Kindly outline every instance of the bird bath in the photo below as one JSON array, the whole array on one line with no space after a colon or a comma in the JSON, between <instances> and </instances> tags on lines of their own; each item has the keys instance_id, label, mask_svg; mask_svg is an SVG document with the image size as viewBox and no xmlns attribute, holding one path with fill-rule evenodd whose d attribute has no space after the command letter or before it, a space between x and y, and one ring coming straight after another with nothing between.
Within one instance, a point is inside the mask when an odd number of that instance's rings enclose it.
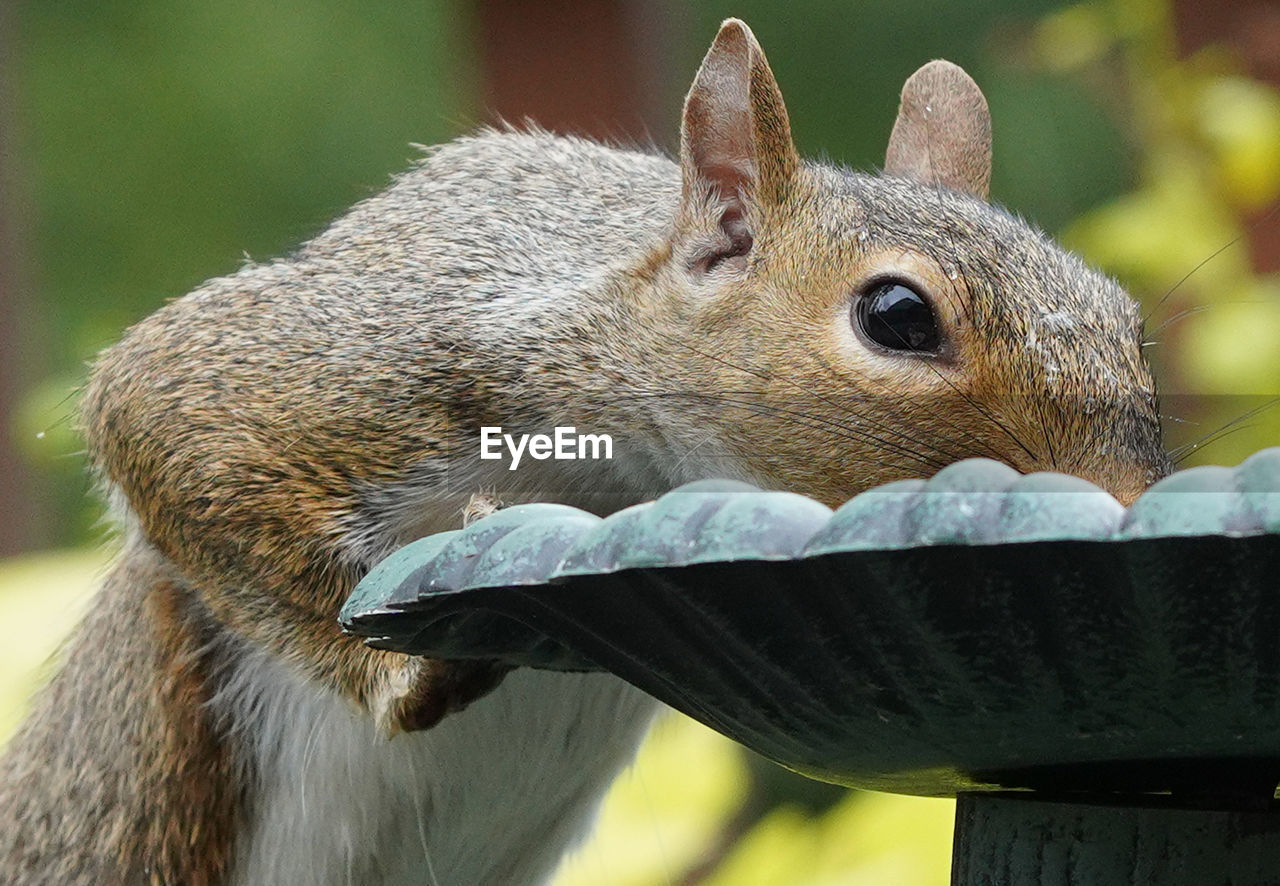
<instances>
[{"instance_id":1,"label":"bird bath","mask_svg":"<svg viewBox=\"0 0 1280 886\"><path fill-rule=\"evenodd\" d=\"M1237 468L1197 468L1174 474L1126 508L1083 480L1054 474L1021 476L991 461L962 461L926 481L904 481L863 493L835 512L800 496L717 481L695 483L604 519L561 505L531 504L504 509L466 528L413 542L370 571L341 613L345 629L377 647L449 659L496 659L518 667L610 671L695 719L802 774L851 787L958 799L952 883L961 886L1176 884L1280 884L1280 813L1272 811L1280 767L1280 448L1259 453Z\"/></svg>"}]
</instances>

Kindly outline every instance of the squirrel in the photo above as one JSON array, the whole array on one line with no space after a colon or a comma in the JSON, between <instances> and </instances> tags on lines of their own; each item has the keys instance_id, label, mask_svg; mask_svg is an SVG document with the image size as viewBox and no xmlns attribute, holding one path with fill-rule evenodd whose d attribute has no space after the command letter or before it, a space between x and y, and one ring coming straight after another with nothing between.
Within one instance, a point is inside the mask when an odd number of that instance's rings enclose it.
<instances>
[{"instance_id":1,"label":"squirrel","mask_svg":"<svg viewBox=\"0 0 1280 886\"><path fill-rule=\"evenodd\" d=\"M658 704L611 675L549 673L408 657L367 648L339 631L336 613L360 576L396 547L430 532L454 528L472 493L489 489L505 503L547 498L606 513L694 479L719 476L802 493L834 506L877 483L927 475L966 456L997 458L1018 469L1074 472L1127 501L1168 470L1137 307L1119 285L987 199L992 156L990 114L978 85L953 63L930 61L905 82L882 173L872 175L799 159L778 84L752 31L733 18L723 23L685 98L678 159L530 129L492 128L428 150L422 161L288 256L209 281L141 321L99 356L81 400L82 429L123 538L122 551L0 763L0 881L16 886L128 884L429 884L463 886L543 883L588 825L604 791L642 740ZM613 459L526 459L519 468L478 456L482 426L535 430L566 425L614 435Z\"/></svg>"}]
</instances>

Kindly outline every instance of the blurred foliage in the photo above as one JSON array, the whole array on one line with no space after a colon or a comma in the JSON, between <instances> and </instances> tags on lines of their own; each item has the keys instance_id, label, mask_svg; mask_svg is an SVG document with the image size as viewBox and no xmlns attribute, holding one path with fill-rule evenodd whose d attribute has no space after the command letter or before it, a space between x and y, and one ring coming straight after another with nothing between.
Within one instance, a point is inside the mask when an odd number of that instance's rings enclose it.
<instances>
[{"instance_id":1,"label":"blurred foliage","mask_svg":"<svg viewBox=\"0 0 1280 886\"><path fill-rule=\"evenodd\" d=\"M31 0L18 6L12 72L17 79L19 151L31 214L26 243L41 301L52 322L45 381L32 391L12 426L66 508L64 540L82 539L95 516L68 417L84 362L134 320L207 277L233 270L247 253L259 258L286 251L405 165L415 154L409 143L438 141L483 119L475 104L465 4L443 0L317 0L264 5L247 2ZM1248 228L1280 195L1280 96L1247 76L1229 50L1219 47L1177 60L1166 0L1105 0L1067 5L1049 0L979 0L961 5L922 0L843 1L793 0L782 12L768 0L710 0L684 9L673 76L688 78L719 18L738 14L753 25L779 75L801 150L866 169L880 164L902 81L924 60L943 55L968 67L987 93L996 126L993 195L1121 279L1146 305L1151 352L1172 414L1171 443L1193 441L1280 394L1280 277L1255 273L1246 246ZM951 807L943 802L849 793L814 805L791 797L783 779L768 788L771 805L752 800L764 777L721 739L683 719L666 721L609 798L598 835L567 864L557 885L676 886L745 807L759 813L704 884L943 884L946 878ZM0 742L56 637L68 630L98 558L72 555L0 565L0 618L31 627L0 652ZM1231 462L1280 439L1279 408L1248 417L1240 430L1189 460Z\"/></svg>"},{"instance_id":2,"label":"blurred foliage","mask_svg":"<svg viewBox=\"0 0 1280 886\"><path fill-rule=\"evenodd\" d=\"M692 886L683 875L697 863L702 848L713 839L719 821L733 810L748 789L747 769L726 739L683 717L673 715L660 720L633 768L622 776L605 803L597 831L587 845L568 859L554 886ZM953 802L847 791L825 814L816 814L799 803L779 806L737 842L731 855L712 875L697 881L701 886L887 886L942 886L949 880Z\"/></svg>"},{"instance_id":3,"label":"blurred foliage","mask_svg":"<svg viewBox=\"0 0 1280 886\"><path fill-rule=\"evenodd\" d=\"M1188 447L1186 463L1236 463L1257 449L1280 443L1280 409L1272 408L1280 379L1280 275L1255 272L1248 247L1249 225L1274 223L1273 212L1256 214L1280 199L1280 92L1248 77L1227 47L1211 47L1183 61L1175 56L1169 5L1161 0L1102 0L1061 9L1042 20L1033 39L1035 57L1042 68L1095 85L1095 90L1114 96L1113 116L1122 121L1137 159L1137 180L1131 191L1082 215L1062 232L1065 243L1122 280L1146 304L1149 353L1161 384L1170 445ZM1201 441L1211 444L1207 452L1198 452Z\"/></svg>"},{"instance_id":4,"label":"blurred foliage","mask_svg":"<svg viewBox=\"0 0 1280 886\"><path fill-rule=\"evenodd\" d=\"M17 726L33 688L47 677L52 655L82 613L109 555L105 549L36 554L0 561L0 624L10 626L5 642L0 645L0 748Z\"/></svg>"}]
</instances>

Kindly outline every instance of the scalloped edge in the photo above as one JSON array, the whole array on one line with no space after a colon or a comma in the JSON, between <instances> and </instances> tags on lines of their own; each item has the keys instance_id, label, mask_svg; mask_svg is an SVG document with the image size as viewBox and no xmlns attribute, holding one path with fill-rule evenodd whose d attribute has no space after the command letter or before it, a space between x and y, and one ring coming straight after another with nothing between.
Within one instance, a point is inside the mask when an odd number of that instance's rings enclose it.
<instances>
[{"instance_id":1,"label":"scalloped edge","mask_svg":"<svg viewBox=\"0 0 1280 886\"><path fill-rule=\"evenodd\" d=\"M1280 451L1279 447L1258 452L1235 468L1199 467L1175 473L1149 488L1127 509L1097 485L1071 475L1042 472L1022 476L999 462L974 458L948 466L928 480L897 481L859 494L834 512L810 498L727 481L699 481L602 518L568 506L551 504L515 505L459 530L422 539L403 547L373 568L344 605L339 621L351 629L365 617L397 611L422 594L505 586L542 584L585 575L723 562L784 560L862 551L1063 541L1122 542L1163 537L1244 536L1280 533ZM405 587L416 572L421 583Z\"/></svg>"}]
</instances>

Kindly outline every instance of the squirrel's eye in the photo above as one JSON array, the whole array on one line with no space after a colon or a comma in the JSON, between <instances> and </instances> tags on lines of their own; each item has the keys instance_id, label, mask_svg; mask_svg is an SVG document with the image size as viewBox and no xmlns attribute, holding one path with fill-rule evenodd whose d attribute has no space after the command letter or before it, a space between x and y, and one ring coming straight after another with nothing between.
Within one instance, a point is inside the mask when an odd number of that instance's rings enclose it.
<instances>
[{"instance_id":1,"label":"squirrel's eye","mask_svg":"<svg viewBox=\"0 0 1280 886\"><path fill-rule=\"evenodd\" d=\"M854 308L855 321L865 336L875 343L892 350L928 353L936 352L940 344L940 335L932 309L926 299L907 284L897 281L886 281L876 285L859 298Z\"/></svg>"}]
</instances>

